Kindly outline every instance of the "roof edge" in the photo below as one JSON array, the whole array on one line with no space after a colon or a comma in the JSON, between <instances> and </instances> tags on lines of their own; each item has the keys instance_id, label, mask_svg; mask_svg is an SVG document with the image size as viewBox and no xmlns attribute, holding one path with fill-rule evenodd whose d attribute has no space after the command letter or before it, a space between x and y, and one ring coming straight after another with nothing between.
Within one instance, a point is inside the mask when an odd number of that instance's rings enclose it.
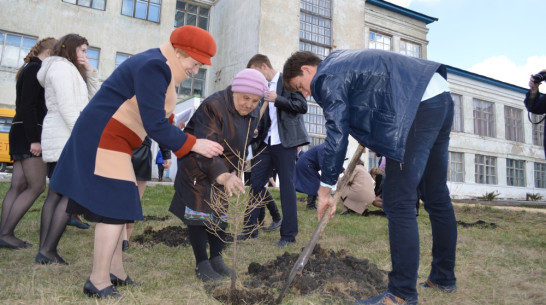
<instances>
[{"instance_id":1,"label":"roof edge","mask_svg":"<svg viewBox=\"0 0 546 305\"><path fill-rule=\"evenodd\" d=\"M501 81L488 77L478 74L464 70L451 66L445 64L447 72L457 75L465 77L478 81L506 89L512 90L520 93L527 94L528 89L515 85Z\"/></svg>"},{"instance_id":2,"label":"roof edge","mask_svg":"<svg viewBox=\"0 0 546 305\"><path fill-rule=\"evenodd\" d=\"M426 23L427 24L434 23L432 22L438 21L438 18L433 17L425 15L421 13L411 10L402 7L382 0L366 0L366 2L377 6L409 17Z\"/></svg>"}]
</instances>

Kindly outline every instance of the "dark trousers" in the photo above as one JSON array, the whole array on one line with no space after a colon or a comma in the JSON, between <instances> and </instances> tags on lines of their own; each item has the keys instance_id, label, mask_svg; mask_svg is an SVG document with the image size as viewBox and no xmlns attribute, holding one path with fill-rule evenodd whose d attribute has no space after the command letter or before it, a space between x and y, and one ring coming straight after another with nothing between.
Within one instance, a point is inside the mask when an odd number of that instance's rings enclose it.
<instances>
[{"instance_id":1,"label":"dark trousers","mask_svg":"<svg viewBox=\"0 0 546 305\"><path fill-rule=\"evenodd\" d=\"M387 158L385 179L383 186L383 209L387 216L388 222L392 270L389 274L389 291L395 295L408 300L417 300L416 286L419 264L419 239L418 226L415 214L416 202L418 198L418 189L426 211L429 213L433 239L432 254L433 258L429 278L433 283L441 285L454 285L456 280L454 272L457 235L457 225L447 183L448 150L451 127L453 119L453 103L449 93L444 93L421 103L408 135L403 164Z\"/></svg>"},{"instance_id":2,"label":"dark trousers","mask_svg":"<svg viewBox=\"0 0 546 305\"><path fill-rule=\"evenodd\" d=\"M258 196L262 198L266 196L266 190L265 186L268 181L273 168L277 169L280 185L281 206L283 221L280 230L281 240L291 241L295 241L295 238L298 233L298 221L297 214L296 193L294 183L294 176L297 148L285 148L280 145L275 145L271 146L267 146L265 150L253 160L253 165L256 164L252 169L251 182L251 190L253 194L259 194ZM257 225L260 212L260 209L254 209L246 222L248 226L253 227Z\"/></svg>"}]
</instances>

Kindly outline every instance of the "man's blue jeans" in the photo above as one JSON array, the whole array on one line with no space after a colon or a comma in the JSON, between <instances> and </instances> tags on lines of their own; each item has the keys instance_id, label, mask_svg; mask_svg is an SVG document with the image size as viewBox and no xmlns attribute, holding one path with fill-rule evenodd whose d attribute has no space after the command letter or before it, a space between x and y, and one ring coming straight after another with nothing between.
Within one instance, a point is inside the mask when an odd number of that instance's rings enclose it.
<instances>
[{"instance_id":1,"label":"man's blue jeans","mask_svg":"<svg viewBox=\"0 0 546 305\"><path fill-rule=\"evenodd\" d=\"M408 135L403 164L387 158L386 175L383 187L383 209L388 218L389 235L391 252L392 270L389 274L389 291L395 295L410 300L418 300L416 287L419 264L419 235L415 207L418 191L430 218L433 238L433 260L429 278L433 283L441 285L454 285L456 280L454 273L457 232L457 226L447 184L448 154L449 139L453 118L453 103L450 93L446 92L420 103L416 116Z\"/></svg>"}]
</instances>

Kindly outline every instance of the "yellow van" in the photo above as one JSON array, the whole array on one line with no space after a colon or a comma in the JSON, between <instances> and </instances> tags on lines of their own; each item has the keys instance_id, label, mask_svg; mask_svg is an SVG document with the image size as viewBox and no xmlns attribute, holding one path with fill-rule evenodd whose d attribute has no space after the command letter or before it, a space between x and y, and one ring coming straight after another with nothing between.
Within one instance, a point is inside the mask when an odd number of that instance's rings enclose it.
<instances>
[{"instance_id":1,"label":"yellow van","mask_svg":"<svg viewBox=\"0 0 546 305\"><path fill-rule=\"evenodd\" d=\"M13 118L15 115L15 110L11 109L0 109L0 172L4 172L9 164L14 164L9 153L9 132L12 124Z\"/></svg>"}]
</instances>

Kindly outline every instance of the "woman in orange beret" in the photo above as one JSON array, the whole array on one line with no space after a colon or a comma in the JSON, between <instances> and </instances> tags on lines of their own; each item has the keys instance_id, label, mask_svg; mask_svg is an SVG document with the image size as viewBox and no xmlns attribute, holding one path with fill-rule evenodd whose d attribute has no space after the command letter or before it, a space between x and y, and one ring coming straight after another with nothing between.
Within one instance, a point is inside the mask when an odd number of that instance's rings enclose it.
<instances>
[{"instance_id":1,"label":"woman in orange beret","mask_svg":"<svg viewBox=\"0 0 546 305\"><path fill-rule=\"evenodd\" d=\"M216 53L216 44L212 36L206 31L194 26L185 26L174 29L169 40L159 47L132 56L115 69L81 114L61 155L49 187L69 199L67 214L83 214L88 221L96 222L92 272L84 286L84 292L87 296L122 298L115 286L124 285L139 285L126 274L122 260L122 231L125 224L143 219L138 189L131 161L132 150L140 146L147 135L164 147L170 149L179 158L192 151L209 158L220 154L224 151L220 144L206 139L198 139L171 125L177 97L175 87L193 74L197 73L200 65L211 65L210 58Z\"/></svg>"}]
</instances>

